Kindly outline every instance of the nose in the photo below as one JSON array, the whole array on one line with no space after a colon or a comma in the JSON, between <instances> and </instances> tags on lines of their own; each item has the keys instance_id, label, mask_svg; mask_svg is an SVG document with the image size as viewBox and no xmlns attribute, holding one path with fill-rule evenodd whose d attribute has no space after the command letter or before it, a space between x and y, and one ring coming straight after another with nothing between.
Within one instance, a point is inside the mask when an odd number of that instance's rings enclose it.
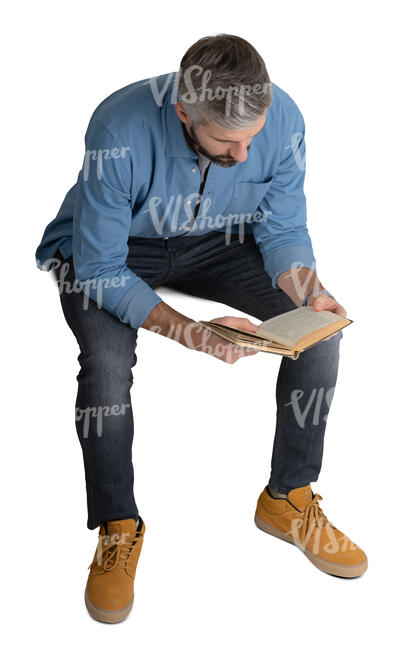
<instances>
[{"instance_id":1,"label":"nose","mask_svg":"<svg viewBox=\"0 0 402 650\"><path fill-rule=\"evenodd\" d=\"M237 143L236 145L232 145L229 151L230 156L233 158L238 162L242 162L246 160L248 154L247 149L247 145L244 143Z\"/></svg>"}]
</instances>

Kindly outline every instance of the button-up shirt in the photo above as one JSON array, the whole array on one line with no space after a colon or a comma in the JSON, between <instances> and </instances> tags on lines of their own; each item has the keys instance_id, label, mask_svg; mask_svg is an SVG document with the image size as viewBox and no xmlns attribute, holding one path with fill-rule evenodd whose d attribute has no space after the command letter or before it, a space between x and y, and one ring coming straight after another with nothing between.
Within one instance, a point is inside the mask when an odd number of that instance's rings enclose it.
<instances>
[{"instance_id":1,"label":"button-up shirt","mask_svg":"<svg viewBox=\"0 0 402 650\"><path fill-rule=\"evenodd\" d=\"M272 83L273 97L263 129L252 139L246 160L228 168L210 163L200 202L199 192L201 178L197 152L187 142L175 108L177 97L177 72L138 81L113 93L96 108L89 123L85 138L85 157L75 185L68 191L57 215L47 226L36 252L38 268L50 270L57 248L65 258L72 254L77 281L87 295L98 302L101 294L102 306L123 322L137 329L143 324L152 310L163 299L126 264L129 237L164 238L201 235L213 230L226 232L229 240L234 235L253 234L261 252L265 270L271 278L274 289L279 275L293 266L315 268L315 260L306 221L306 202L303 188L305 172L304 119L296 104L284 90Z\"/></svg>"}]
</instances>

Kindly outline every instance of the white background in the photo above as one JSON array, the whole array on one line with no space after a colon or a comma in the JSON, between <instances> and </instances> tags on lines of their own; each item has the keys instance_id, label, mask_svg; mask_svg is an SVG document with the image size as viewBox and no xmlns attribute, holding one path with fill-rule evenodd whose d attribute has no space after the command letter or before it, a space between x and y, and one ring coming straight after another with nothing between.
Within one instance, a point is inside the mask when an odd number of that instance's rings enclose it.
<instances>
[{"instance_id":1,"label":"white background","mask_svg":"<svg viewBox=\"0 0 402 650\"><path fill-rule=\"evenodd\" d=\"M2 196L3 383L6 390L2 421L2 591L11 647L101 647L198 649L291 647L364 647L368 642L390 644L398 629L400 578L401 439L400 404L400 220L401 162L400 27L396 2L318 2L196 3L70 2L14 2L3 25L2 177L7 177ZM233 33L248 39L264 57L272 81L289 93L303 113L306 122L308 223L322 282L336 296L354 322L343 335L338 382L327 426L322 473L312 488L324 497L322 506L329 519L367 551L368 573L356 580L337 579L317 570L300 551L257 530L253 520L257 498L268 480L275 423L275 382L281 359L261 353L230 365L140 329L132 396L135 415L135 496L147 529L136 577L134 609L126 622L112 627L91 620L84 607L84 588L98 533L86 529L86 504L82 458L74 424L78 346L62 316L57 289L49 274L36 270L34 253L47 223L55 216L67 190L74 184L83 159L85 130L94 108L111 92L136 80L176 70L184 51L199 37L220 32ZM224 306L162 289L159 294L176 309L198 320L239 313Z\"/></svg>"}]
</instances>

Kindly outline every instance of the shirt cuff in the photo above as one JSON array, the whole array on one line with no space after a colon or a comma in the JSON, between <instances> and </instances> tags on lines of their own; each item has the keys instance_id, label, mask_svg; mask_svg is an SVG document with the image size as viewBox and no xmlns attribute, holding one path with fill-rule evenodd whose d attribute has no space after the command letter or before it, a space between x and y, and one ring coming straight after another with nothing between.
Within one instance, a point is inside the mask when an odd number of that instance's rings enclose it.
<instances>
[{"instance_id":1,"label":"shirt cuff","mask_svg":"<svg viewBox=\"0 0 402 650\"><path fill-rule=\"evenodd\" d=\"M309 247L292 245L278 249L269 255L266 260L265 267L271 278L273 288L278 288L277 284L277 280L280 274L292 268L296 268L307 267L316 270L316 261L311 249Z\"/></svg>"},{"instance_id":2,"label":"shirt cuff","mask_svg":"<svg viewBox=\"0 0 402 650\"><path fill-rule=\"evenodd\" d=\"M116 308L116 314L121 321L137 329L141 327L154 307L164 300L143 280L141 279L131 287L123 297Z\"/></svg>"}]
</instances>

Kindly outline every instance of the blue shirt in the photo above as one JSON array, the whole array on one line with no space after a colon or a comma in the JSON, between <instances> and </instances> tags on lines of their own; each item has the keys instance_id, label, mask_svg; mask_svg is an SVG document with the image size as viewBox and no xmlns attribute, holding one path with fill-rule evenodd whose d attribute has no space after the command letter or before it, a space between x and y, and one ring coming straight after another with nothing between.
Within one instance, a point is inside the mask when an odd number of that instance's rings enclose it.
<instances>
[{"instance_id":1,"label":"blue shirt","mask_svg":"<svg viewBox=\"0 0 402 650\"><path fill-rule=\"evenodd\" d=\"M150 79L140 80L114 92L96 108L90 120L85 138L85 156L76 184L68 191L57 215L47 226L36 252L37 265L44 270L50 270L55 252L59 248L65 258L72 254L77 281L88 296L99 301L100 289L102 306L123 322L135 328L140 328L152 310L162 299L149 285L126 265L129 236L169 238L179 236L189 237L217 230L233 233L252 233L261 251L265 269L271 278L274 289L279 275L293 266L315 267L315 260L306 222L306 202L303 188L305 172L304 119L296 104L285 91L273 84L273 102L268 110L265 127L251 140L247 160L225 169L211 162L196 219L192 218L200 184L200 172L197 153L188 143L175 110L177 71Z\"/></svg>"}]
</instances>

